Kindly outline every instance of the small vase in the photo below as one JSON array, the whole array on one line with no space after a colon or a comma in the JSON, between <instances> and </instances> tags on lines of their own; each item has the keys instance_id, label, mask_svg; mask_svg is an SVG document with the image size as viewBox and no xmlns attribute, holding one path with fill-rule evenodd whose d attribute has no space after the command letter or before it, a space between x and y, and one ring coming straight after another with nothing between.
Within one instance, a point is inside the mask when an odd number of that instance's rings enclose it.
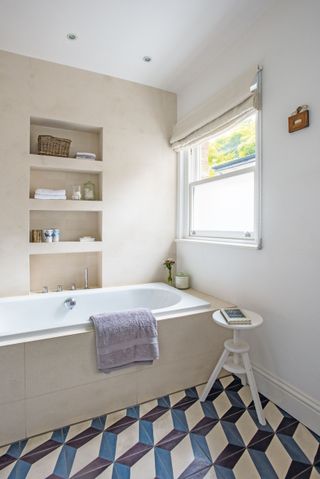
<instances>
[{"instance_id":1,"label":"small vase","mask_svg":"<svg viewBox=\"0 0 320 479\"><path fill-rule=\"evenodd\" d=\"M168 270L168 273L167 284L171 286L173 285L172 270L170 270L172 269Z\"/></svg>"}]
</instances>

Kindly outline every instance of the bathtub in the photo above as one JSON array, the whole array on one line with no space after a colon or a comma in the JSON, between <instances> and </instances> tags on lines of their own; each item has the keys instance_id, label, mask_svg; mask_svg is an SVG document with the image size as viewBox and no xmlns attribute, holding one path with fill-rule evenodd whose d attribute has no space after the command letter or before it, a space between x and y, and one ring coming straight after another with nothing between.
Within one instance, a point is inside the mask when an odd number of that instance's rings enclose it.
<instances>
[{"instance_id":1,"label":"bathtub","mask_svg":"<svg viewBox=\"0 0 320 479\"><path fill-rule=\"evenodd\" d=\"M185 292L181 291L162 283L146 284L122 287L113 287L97 289L58 292L25 296L5 298L0 299L0 345L40 339L90 330L92 326L89 318L92 314L122 310L126 310L141 307L150 308L158 320L171 315L208 309L210 303ZM66 309L64 302L69 298L75 299L77 305L71 310Z\"/></svg>"},{"instance_id":2,"label":"bathtub","mask_svg":"<svg viewBox=\"0 0 320 479\"><path fill-rule=\"evenodd\" d=\"M180 291L161 283L154 283L135 286L61 292L0 299L0 446L94 417L106 414L206 382L223 349L223 341L232 335L227 329L217 326L212 320L212 311L230 305L216 298L193 291ZM97 371L95 333L88 317L94 313L141 307L151 308L157 319L160 358L149 365L134 365L107 374ZM65 308L64 301L71 297L76 300L76 306L70 312Z\"/></svg>"}]
</instances>

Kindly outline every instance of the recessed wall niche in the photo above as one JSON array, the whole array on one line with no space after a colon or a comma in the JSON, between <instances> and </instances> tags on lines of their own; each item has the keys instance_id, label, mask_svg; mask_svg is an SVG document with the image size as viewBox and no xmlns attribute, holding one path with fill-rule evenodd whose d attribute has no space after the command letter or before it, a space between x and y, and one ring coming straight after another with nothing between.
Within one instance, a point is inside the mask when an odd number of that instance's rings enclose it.
<instances>
[{"instance_id":1,"label":"recessed wall niche","mask_svg":"<svg viewBox=\"0 0 320 479\"><path fill-rule=\"evenodd\" d=\"M78 288L83 288L84 268L89 268L90 287L101 287L102 249L103 242L102 225L103 206L102 199L103 166L102 149L102 127L85 126L74 123L51 119L30 117L30 147L29 162L30 172L28 213L29 217L29 239L30 291L40 293L45 285L52 291L56 290L58 285L62 285L65 289L69 289L74 282ZM69 156L65 157L38 154L38 135L48 135L71 140ZM49 243L42 242L36 243L31 242L31 230L60 229L60 241ZM94 200L72 200L73 185L82 186L89 181L93 183L95 192ZM39 188L54 190L66 190L66 199L34 199L35 190ZM74 158L77 152L87 152L96 154L96 160ZM82 236L95 237L95 242L79 242Z\"/></svg>"}]
</instances>

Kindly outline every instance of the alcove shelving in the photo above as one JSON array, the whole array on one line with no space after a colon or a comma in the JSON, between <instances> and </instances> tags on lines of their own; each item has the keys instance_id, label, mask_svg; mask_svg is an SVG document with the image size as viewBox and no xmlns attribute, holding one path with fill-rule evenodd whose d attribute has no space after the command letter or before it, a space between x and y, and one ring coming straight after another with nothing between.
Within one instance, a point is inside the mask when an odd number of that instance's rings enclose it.
<instances>
[{"instance_id":1,"label":"alcove shelving","mask_svg":"<svg viewBox=\"0 0 320 479\"><path fill-rule=\"evenodd\" d=\"M30 122L30 151L28 159L30 172L29 197L28 203L29 225L30 234L28 247L30 268L30 291L40 291L44 285L54 288L56 284L66 285L81 282L84 268L89 267L90 286L101 287L101 270L103 245L102 228L103 202L102 186L103 176L102 145L102 128L82 125L58 120L31 117ZM72 140L70 150L69 157L60 157L38 154L38 136L43 134ZM71 200L72 186L81 185L89 181L94 184L95 192L95 200ZM31 241L31 231L56 228L60 230L60 241L51 243L42 242L36 243ZM66 190L67 200L51 200L33 199L36 188L61 189ZM80 151L88 152L96 154L96 160L76 159L75 154ZM90 242L79 241L81 236L92 236L97 240Z\"/></svg>"}]
</instances>

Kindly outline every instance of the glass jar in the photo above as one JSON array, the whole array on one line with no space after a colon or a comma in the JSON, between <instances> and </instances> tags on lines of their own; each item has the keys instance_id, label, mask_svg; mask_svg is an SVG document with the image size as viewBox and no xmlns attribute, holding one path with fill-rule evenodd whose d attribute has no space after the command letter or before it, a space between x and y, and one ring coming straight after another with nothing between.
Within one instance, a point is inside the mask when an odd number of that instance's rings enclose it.
<instances>
[{"instance_id":1,"label":"glass jar","mask_svg":"<svg viewBox=\"0 0 320 479\"><path fill-rule=\"evenodd\" d=\"M175 279L175 287L178 289L188 289L189 287L189 275L185 273L181 272L180 272L176 274Z\"/></svg>"},{"instance_id":2,"label":"glass jar","mask_svg":"<svg viewBox=\"0 0 320 479\"><path fill-rule=\"evenodd\" d=\"M83 185L83 199L86 200L95 200L95 186L93 182L89 181Z\"/></svg>"},{"instance_id":3,"label":"glass jar","mask_svg":"<svg viewBox=\"0 0 320 479\"><path fill-rule=\"evenodd\" d=\"M81 200L81 185L75 185L73 186L72 187L72 200Z\"/></svg>"}]
</instances>

